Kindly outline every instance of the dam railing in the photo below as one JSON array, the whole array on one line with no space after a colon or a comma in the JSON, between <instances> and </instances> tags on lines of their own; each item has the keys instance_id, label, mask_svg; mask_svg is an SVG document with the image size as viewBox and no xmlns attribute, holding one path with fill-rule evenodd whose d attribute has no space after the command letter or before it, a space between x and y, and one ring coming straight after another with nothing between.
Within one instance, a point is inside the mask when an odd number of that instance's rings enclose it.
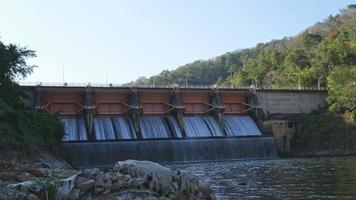
<instances>
[{"instance_id":1,"label":"dam railing","mask_svg":"<svg viewBox=\"0 0 356 200\"><path fill-rule=\"evenodd\" d=\"M21 86L34 86L57 87L84 87L91 86L89 87L112 88L127 88L131 87L144 88L170 88L193 89L215 89L213 88L222 89L242 89L247 90L251 89L260 90L306 90L323 91L327 91L327 87L270 87L266 86L260 87L256 87L253 85L248 86L238 85L230 84L232 85L218 85L214 84L210 85L195 85L191 84L185 85L186 84L181 85L177 84L163 84L141 85L130 84L110 83L87 83L65 82L17 82Z\"/></svg>"}]
</instances>

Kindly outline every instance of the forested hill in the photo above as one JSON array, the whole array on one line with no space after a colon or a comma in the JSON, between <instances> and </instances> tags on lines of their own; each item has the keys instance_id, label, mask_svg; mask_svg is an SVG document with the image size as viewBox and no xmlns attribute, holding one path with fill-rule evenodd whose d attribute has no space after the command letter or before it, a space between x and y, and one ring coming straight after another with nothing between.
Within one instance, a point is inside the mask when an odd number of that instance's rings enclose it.
<instances>
[{"instance_id":1,"label":"forested hill","mask_svg":"<svg viewBox=\"0 0 356 200\"><path fill-rule=\"evenodd\" d=\"M273 40L269 42L258 44L253 48L239 50L232 52L207 60L198 60L192 63L179 67L173 71L164 70L158 75L147 78L143 77L130 84L142 85L181 84L185 84L187 79L188 84L248 85L267 86L289 86L296 87L300 84L303 88L305 86L316 87L320 81L320 86L325 87L327 84L327 79L330 72L346 69L356 64L356 3L340 11L339 15L327 17L323 22L319 22L293 37L287 37L280 40Z\"/></svg>"}]
</instances>

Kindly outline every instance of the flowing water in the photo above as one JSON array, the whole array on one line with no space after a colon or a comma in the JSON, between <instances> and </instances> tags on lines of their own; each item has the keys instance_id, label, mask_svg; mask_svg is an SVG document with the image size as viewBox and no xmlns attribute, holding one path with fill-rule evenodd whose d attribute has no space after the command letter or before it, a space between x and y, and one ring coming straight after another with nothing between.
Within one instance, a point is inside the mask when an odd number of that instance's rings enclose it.
<instances>
[{"instance_id":1,"label":"flowing water","mask_svg":"<svg viewBox=\"0 0 356 200\"><path fill-rule=\"evenodd\" d=\"M181 138L182 137L182 133L179 126L177 121L175 117L171 116L168 116L167 119L172 131L173 131L173 135L178 138Z\"/></svg>"},{"instance_id":2,"label":"flowing water","mask_svg":"<svg viewBox=\"0 0 356 200\"><path fill-rule=\"evenodd\" d=\"M73 117L69 118L62 118L61 120L64 125L65 131L65 133L63 137L63 141L70 141L83 140L87 140L87 135L84 118L76 118Z\"/></svg>"},{"instance_id":3,"label":"flowing water","mask_svg":"<svg viewBox=\"0 0 356 200\"><path fill-rule=\"evenodd\" d=\"M259 136L261 133L253 120L247 116L225 116L224 125L224 131L220 126L217 120L212 116L185 116L183 119L185 132L188 137L213 137L234 136ZM132 139L137 139L138 137L133 127L133 124L130 118L126 116L119 117L94 117L94 130L95 140ZM143 138L183 138L182 132L175 117L171 116L164 117L162 116L143 116L140 120L141 133ZM65 135L62 141L67 141L88 140L86 125L84 118L65 117L61 119L65 126Z\"/></svg>"},{"instance_id":4,"label":"flowing water","mask_svg":"<svg viewBox=\"0 0 356 200\"><path fill-rule=\"evenodd\" d=\"M169 129L167 125L162 117L148 117L144 116L146 117L142 117L140 122L142 137L145 138L166 138L170 137L169 130Z\"/></svg>"},{"instance_id":5,"label":"flowing water","mask_svg":"<svg viewBox=\"0 0 356 200\"><path fill-rule=\"evenodd\" d=\"M260 131L253 120L248 116L225 116L224 119L224 124L225 132L226 132L228 136L240 136L257 135L261 135L261 133Z\"/></svg>"},{"instance_id":6,"label":"flowing water","mask_svg":"<svg viewBox=\"0 0 356 200\"><path fill-rule=\"evenodd\" d=\"M112 123L111 118L94 118L94 122L95 138L97 140L105 140L116 139L116 137Z\"/></svg>"},{"instance_id":7,"label":"flowing water","mask_svg":"<svg viewBox=\"0 0 356 200\"><path fill-rule=\"evenodd\" d=\"M116 134L117 132L118 139L134 139L138 138L136 136L132 122L128 117L115 117L117 118L113 118L113 124L115 128Z\"/></svg>"},{"instance_id":8,"label":"flowing water","mask_svg":"<svg viewBox=\"0 0 356 200\"><path fill-rule=\"evenodd\" d=\"M161 163L194 162L221 160L252 159L275 158L277 157L274 140L272 137L266 137L256 136L258 137L232 138L204 138L184 139L166 140L168 139L146 140L113 141L73 142L67 143L63 143L63 147L65 155L72 164L78 168L110 166L119 160L135 159L138 160L149 160Z\"/></svg>"},{"instance_id":9,"label":"flowing water","mask_svg":"<svg viewBox=\"0 0 356 200\"><path fill-rule=\"evenodd\" d=\"M207 137L212 136L211 132L209 128L205 122L203 117L199 116L187 116L183 118L186 134L189 137L199 137L203 136Z\"/></svg>"},{"instance_id":10,"label":"flowing water","mask_svg":"<svg viewBox=\"0 0 356 200\"><path fill-rule=\"evenodd\" d=\"M199 179L204 181L211 186L218 200L237 199L356 199L356 157L328 157L326 158L281 159L222 162L187 164L169 165L169 167L182 169L196 175Z\"/></svg>"}]
</instances>

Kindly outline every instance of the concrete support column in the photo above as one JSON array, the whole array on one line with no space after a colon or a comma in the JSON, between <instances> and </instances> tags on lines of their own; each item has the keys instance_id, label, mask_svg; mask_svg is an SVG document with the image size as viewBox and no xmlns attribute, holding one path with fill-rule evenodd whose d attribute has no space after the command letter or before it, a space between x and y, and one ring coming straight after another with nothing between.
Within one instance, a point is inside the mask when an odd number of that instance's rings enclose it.
<instances>
[{"instance_id":1,"label":"concrete support column","mask_svg":"<svg viewBox=\"0 0 356 200\"><path fill-rule=\"evenodd\" d=\"M265 116L264 112L263 111L260 107L257 94L257 90L253 88L251 88L247 96L248 96L248 103L253 109L248 111L248 113L254 120L261 131L263 133L265 132L263 123Z\"/></svg>"},{"instance_id":2,"label":"concrete support column","mask_svg":"<svg viewBox=\"0 0 356 200\"><path fill-rule=\"evenodd\" d=\"M131 92L129 96L129 100L130 108L129 113L131 118L133 122L134 128L138 138L140 139L142 138L140 124L140 119L142 112L142 106L141 106L139 101L137 89L135 87L131 87Z\"/></svg>"},{"instance_id":3,"label":"concrete support column","mask_svg":"<svg viewBox=\"0 0 356 200\"><path fill-rule=\"evenodd\" d=\"M42 103L42 89L41 85L37 85L37 87L36 87L34 92L35 92L34 98L35 97L34 103L35 101L34 106L36 111L42 111L43 108Z\"/></svg>"},{"instance_id":4,"label":"concrete support column","mask_svg":"<svg viewBox=\"0 0 356 200\"><path fill-rule=\"evenodd\" d=\"M173 94L171 102L174 107L174 113L179 126L181 130L183 138L184 137L186 137L186 135L184 125L184 121L183 119L185 108L182 104L180 95L180 91L179 91L178 87L174 87L173 90Z\"/></svg>"},{"instance_id":5,"label":"concrete support column","mask_svg":"<svg viewBox=\"0 0 356 200\"><path fill-rule=\"evenodd\" d=\"M224 130L224 115L225 107L222 102L220 96L221 92L217 89L219 88L214 88L212 94L211 98L210 99L210 103L213 107L211 112L215 117L218 120L219 124L220 127L223 132Z\"/></svg>"},{"instance_id":6,"label":"concrete support column","mask_svg":"<svg viewBox=\"0 0 356 200\"><path fill-rule=\"evenodd\" d=\"M84 112L87 129L88 134L89 138L94 138L93 131L93 121L95 110L95 106L93 100L93 91L91 87L89 86L88 85L85 89L84 109Z\"/></svg>"}]
</instances>

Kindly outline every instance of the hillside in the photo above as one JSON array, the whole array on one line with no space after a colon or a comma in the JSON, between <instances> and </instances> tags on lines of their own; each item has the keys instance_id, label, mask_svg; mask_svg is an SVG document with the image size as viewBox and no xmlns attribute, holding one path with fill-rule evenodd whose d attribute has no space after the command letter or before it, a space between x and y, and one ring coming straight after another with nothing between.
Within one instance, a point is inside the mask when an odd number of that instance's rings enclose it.
<instances>
[{"instance_id":1,"label":"hillside","mask_svg":"<svg viewBox=\"0 0 356 200\"><path fill-rule=\"evenodd\" d=\"M243 85L272 86L290 86L294 87L301 86L316 87L319 80L320 86L327 86L327 77L330 72L338 68L356 64L356 5L350 5L345 9L341 10L339 14L335 16L330 16L322 22L318 22L294 37L286 37L280 40L273 40L269 42L257 44L254 48L245 49L233 51L208 60L200 60L181 66L176 69L171 71L165 70L158 75L147 78L143 77L129 84L143 85L147 85L185 84L187 79L189 84L197 85L195 84Z\"/></svg>"}]
</instances>

